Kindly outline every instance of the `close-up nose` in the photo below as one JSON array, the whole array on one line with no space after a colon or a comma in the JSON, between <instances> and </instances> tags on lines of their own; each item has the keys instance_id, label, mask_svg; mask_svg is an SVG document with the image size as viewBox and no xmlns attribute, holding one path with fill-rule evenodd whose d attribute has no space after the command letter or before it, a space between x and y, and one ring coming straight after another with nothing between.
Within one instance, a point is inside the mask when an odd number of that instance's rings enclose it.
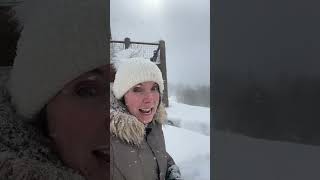
<instances>
[{"instance_id":1,"label":"close-up nose","mask_svg":"<svg viewBox=\"0 0 320 180\"><path fill-rule=\"evenodd\" d=\"M154 98L152 92L144 92L143 97L143 102L146 103L151 103L152 102Z\"/></svg>"}]
</instances>

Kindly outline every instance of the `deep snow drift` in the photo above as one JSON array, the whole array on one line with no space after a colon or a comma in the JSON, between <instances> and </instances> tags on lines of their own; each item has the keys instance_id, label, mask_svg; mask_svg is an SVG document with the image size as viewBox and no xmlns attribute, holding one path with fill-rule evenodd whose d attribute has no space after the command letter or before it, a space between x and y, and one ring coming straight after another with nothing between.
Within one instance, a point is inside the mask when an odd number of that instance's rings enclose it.
<instances>
[{"instance_id":1,"label":"deep snow drift","mask_svg":"<svg viewBox=\"0 0 320 180\"><path fill-rule=\"evenodd\" d=\"M163 129L166 142L166 146L167 150L174 159L176 163L180 168L184 179L187 180L210 180L210 138L209 134L210 130L210 109L203 107L192 106L175 102L171 97L170 103L170 107L167 108L168 116L168 120L173 120L176 126L181 126L179 127L175 127L170 125L166 125Z\"/></svg>"},{"instance_id":2,"label":"deep snow drift","mask_svg":"<svg viewBox=\"0 0 320 180\"><path fill-rule=\"evenodd\" d=\"M205 107L193 106L185 104L179 103L177 102L175 97L171 96L169 99L169 106L170 107L166 108L168 115L168 121L170 121L175 126L180 127L209 136L210 134L210 108Z\"/></svg>"},{"instance_id":3,"label":"deep snow drift","mask_svg":"<svg viewBox=\"0 0 320 180\"><path fill-rule=\"evenodd\" d=\"M214 163L215 169L213 177L218 180L320 180L320 173L319 169L320 165L320 147L307 145L284 142L257 139L237 134L216 131L213 132L214 150L213 148L214 156Z\"/></svg>"}]
</instances>

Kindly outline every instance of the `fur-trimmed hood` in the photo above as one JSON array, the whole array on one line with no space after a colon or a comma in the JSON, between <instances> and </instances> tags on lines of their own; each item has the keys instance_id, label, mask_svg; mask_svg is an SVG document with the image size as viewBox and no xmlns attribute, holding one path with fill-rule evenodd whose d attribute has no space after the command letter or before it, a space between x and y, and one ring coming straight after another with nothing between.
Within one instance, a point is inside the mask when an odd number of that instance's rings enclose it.
<instances>
[{"instance_id":1,"label":"fur-trimmed hood","mask_svg":"<svg viewBox=\"0 0 320 180\"><path fill-rule=\"evenodd\" d=\"M130 114L124 104L120 101L116 99L111 89L112 85L111 83L110 85L110 129L111 135L115 136L121 140L129 144L136 145L134 146L139 146L143 140L143 139L145 135L145 125L139 121L136 117ZM152 122L151 123L151 128L154 123L163 124L165 123L167 115L163 104L161 103L158 108L154 118Z\"/></svg>"},{"instance_id":2,"label":"fur-trimmed hood","mask_svg":"<svg viewBox=\"0 0 320 180\"><path fill-rule=\"evenodd\" d=\"M82 180L85 178L64 165L57 155L49 146L49 139L44 136L38 129L22 120L22 117L18 116L10 101L10 95L4 85L0 84L0 179L17 180Z\"/></svg>"}]
</instances>

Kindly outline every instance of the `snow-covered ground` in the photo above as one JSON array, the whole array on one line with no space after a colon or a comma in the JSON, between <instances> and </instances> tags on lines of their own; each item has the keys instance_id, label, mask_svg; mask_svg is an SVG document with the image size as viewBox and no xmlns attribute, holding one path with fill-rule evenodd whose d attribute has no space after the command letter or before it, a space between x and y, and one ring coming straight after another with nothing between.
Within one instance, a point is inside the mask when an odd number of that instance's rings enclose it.
<instances>
[{"instance_id":1,"label":"snow-covered ground","mask_svg":"<svg viewBox=\"0 0 320 180\"><path fill-rule=\"evenodd\" d=\"M210 108L205 107L193 106L185 104L179 103L177 102L175 97L171 96L169 99L169 107L166 109L168 113L168 120L176 126L196 132L209 136L210 134Z\"/></svg>"},{"instance_id":2,"label":"snow-covered ground","mask_svg":"<svg viewBox=\"0 0 320 180\"><path fill-rule=\"evenodd\" d=\"M167 150L173 158L178 166L179 166L184 179L187 180L210 180L210 138L209 134L210 130L210 110L209 108L193 106L188 105L179 103L175 101L171 97L170 102L170 107L167 108L168 115L168 119L174 121L178 127L167 125L163 128L165 138L166 142L166 146Z\"/></svg>"},{"instance_id":3,"label":"snow-covered ground","mask_svg":"<svg viewBox=\"0 0 320 180\"><path fill-rule=\"evenodd\" d=\"M213 132L214 148L214 158L215 170L214 179L221 180L299 180L320 180L320 173L319 169L320 165L320 147L293 143L266 140L253 138L237 134L216 131Z\"/></svg>"},{"instance_id":4,"label":"snow-covered ground","mask_svg":"<svg viewBox=\"0 0 320 180\"><path fill-rule=\"evenodd\" d=\"M190 106L185 104L177 103L174 98L170 98L170 107L167 108L168 118L176 127L167 125L163 128L166 141L167 149L181 169L182 174L185 180L207 180L211 179L226 180L294 180L320 180L320 147L293 143L266 140L253 138L234 133L217 131L211 132L212 138L215 143L213 151L213 164L210 164L210 135L209 137L210 117L209 108ZM210 167L215 163L215 174L210 174Z\"/></svg>"}]
</instances>

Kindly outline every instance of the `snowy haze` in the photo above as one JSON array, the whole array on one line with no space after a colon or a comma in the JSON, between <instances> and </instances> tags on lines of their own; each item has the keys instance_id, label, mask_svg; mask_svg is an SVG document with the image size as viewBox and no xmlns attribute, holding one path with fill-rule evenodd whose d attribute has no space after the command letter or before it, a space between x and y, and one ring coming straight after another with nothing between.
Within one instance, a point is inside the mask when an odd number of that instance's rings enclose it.
<instances>
[{"instance_id":1,"label":"snowy haze","mask_svg":"<svg viewBox=\"0 0 320 180\"><path fill-rule=\"evenodd\" d=\"M168 114L168 120L173 126L169 125L165 125L163 128L167 151L171 155L178 166L179 166L184 180L210 180L211 175L210 174L210 109L205 107L192 106L180 103L175 101L174 97L170 97L170 106L166 110Z\"/></svg>"},{"instance_id":2,"label":"snowy haze","mask_svg":"<svg viewBox=\"0 0 320 180\"><path fill-rule=\"evenodd\" d=\"M320 165L320 147L287 142L273 141L258 139L223 131L213 131L214 151L214 163L217 168L216 172L213 176L213 179L222 180L320 180L320 173L319 169Z\"/></svg>"},{"instance_id":3,"label":"snowy haze","mask_svg":"<svg viewBox=\"0 0 320 180\"><path fill-rule=\"evenodd\" d=\"M122 40L127 36L133 41L152 42L156 42L160 40L165 40L166 44L167 67L168 83L174 84L201 85L209 85L210 63L210 0L134 0L111 0L110 5L111 15L110 19L112 38L115 40Z\"/></svg>"}]
</instances>

